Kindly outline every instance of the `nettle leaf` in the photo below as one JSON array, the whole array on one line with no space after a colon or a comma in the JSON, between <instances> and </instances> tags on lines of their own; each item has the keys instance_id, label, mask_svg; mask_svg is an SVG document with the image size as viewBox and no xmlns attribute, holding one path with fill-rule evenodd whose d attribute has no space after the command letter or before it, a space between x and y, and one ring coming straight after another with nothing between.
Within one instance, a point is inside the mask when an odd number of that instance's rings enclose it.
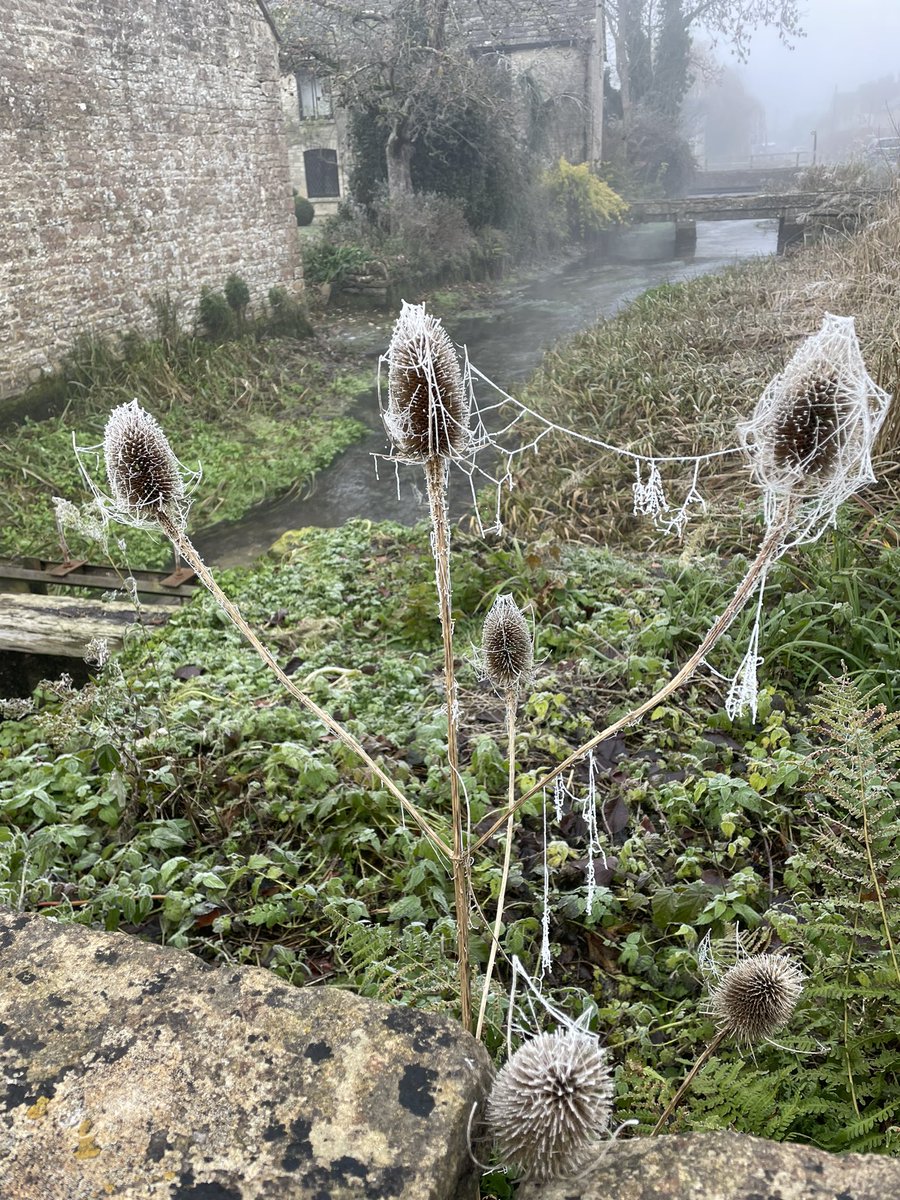
<instances>
[{"instance_id":1,"label":"nettle leaf","mask_svg":"<svg viewBox=\"0 0 900 1200\"><path fill-rule=\"evenodd\" d=\"M204 888L214 891L223 891L228 889L228 883L215 873L210 871L206 871L194 876L192 881L195 886Z\"/></svg>"},{"instance_id":2,"label":"nettle leaf","mask_svg":"<svg viewBox=\"0 0 900 1200\"><path fill-rule=\"evenodd\" d=\"M178 856L168 860L160 866L159 875L160 882L163 887L167 887L177 875L179 875L192 866L191 860L183 856Z\"/></svg>"},{"instance_id":3,"label":"nettle leaf","mask_svg":"<svg viewBox=\"0 0 900 1200\"><path fill-rule=\"evenodd\" d=\"M190 829L189 822L179 819L171 819L155 823L150 833L148 840L151 847L158 850L165 850L189 844L190 838Z\"/></svg>"},{"instance_id":4,"label":"nettle leaf","mask_svg":"<svg viewBox=\"0 0 900 1200\"><path fill-rule=\"evenodd\" d=\"M395 902L388 911L388 919L393 922L402 921L418 921L423 919L424 911L421 900L416 895L407 895Z\"/></svg>"},{"instance_id":5,"label":"nettle leaf","mask_svg":"<svg viewBox=\"0 0 900 1200\"><path fill-rule=\"evenodd\" d=\"M334 764L320 755L312 752L304 745L290 741L280 743L271 750L266 758L264 768L267 786L275 788L290 783L302 789L305 794L317 795L338 781L339 776Z\"/></svg>"}]
</instances>

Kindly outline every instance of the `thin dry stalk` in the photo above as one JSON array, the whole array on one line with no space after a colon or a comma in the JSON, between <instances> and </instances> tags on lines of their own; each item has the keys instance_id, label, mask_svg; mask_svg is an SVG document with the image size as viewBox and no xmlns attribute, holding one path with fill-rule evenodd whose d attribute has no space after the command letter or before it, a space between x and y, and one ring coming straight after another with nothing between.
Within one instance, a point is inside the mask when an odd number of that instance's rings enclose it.
<instances>
[{"instance_id":1,"label":"thin dry stalk","mask_svg":"<svg viewBox=\"0 0 900 1200\"><path fill-rule=\"evenodd\" d=\"M698 1058L684 1079L651 1132L652 1137L661 1131L690 1087L694 1079L704 1065L715 1052L727 1033L727 1029L720 1029Z\"/></svg>"},{"instance_id":2,"label":"thin dry stalk","mask_svg":"<svg viewBox=\"0 0 900 1200\"><path fill-rule=\"evenodd\" d=\"M304 706L362 760L437 849L448 858L452 858L450 849L415 805L410 802L366 751L359 741L307 695L297 687L285 673L266 645L261 641L248 624L236 604L223 592L186 534L166 515L159 513L157 519L162 530L172 543L174 548L190 565L233 624L252 646L288 692Z\"/></svg>"},{"instance_id":3,"label":"thin dry stalk","mask_svg":"<svg viewBox=\"0 0 900 1200\"><path fill-rule=\"evenodd\" d=\"M469 946L468 941L470 904L469 855L465 852L460 783L457 717L457 689L454 666L449 546L450 540L446 497L447 463L439 454L426 459L424 466L433 530L433 547L443 642L445 687L448 723L448 758L450 774L452 836L452 867L457 929L457 949L462 1027L471 1031L471 988Z\"/></svg>"},{"instance_id":4,"label":"thin dry stalk","mask_svg":"<svg viewBox=\"0 0 900 1200\"><path fill-rule=\"evenodd\" d=\"M475 1033L476 1040L480 1040L484 1023L490 987L499 941L505 902L505 897L510 869L515 807L515 748L518 689L514 687L505 689L506 722L509 760L508 771L508 793L506 841L496 913L489 955L484 977L482 994Z\"/></svg>"},{"instance_id":5,"label":"thin dry stalk","mask_svg":"<svg viewBox=\"0 0 900 1200\"><path fill-rule=\"evenodd\" d=\"M665 700L693 675L705 657L727 630L753 590L759 578L777 552L790 525L791 511L789 507L778 522L773 523L754 560L724 611L714 623L693 655L673 677L648 700L595 735L571 754L561 763L543 776L515 802L513 812L521 807L526 801L546 788L560 775L568 771L588 752L627 726L635 723ZM474 856L511 815L507 812L496 819L471 847L470 853Z\"/></svg>"}]
</instances>

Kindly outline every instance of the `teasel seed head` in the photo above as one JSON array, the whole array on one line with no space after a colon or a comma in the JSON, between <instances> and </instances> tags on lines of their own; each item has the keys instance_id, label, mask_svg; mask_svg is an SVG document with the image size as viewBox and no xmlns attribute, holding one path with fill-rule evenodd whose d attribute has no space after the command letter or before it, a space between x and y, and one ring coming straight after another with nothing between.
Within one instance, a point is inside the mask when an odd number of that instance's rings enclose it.
<instances>
[{"instance_id":1,"label":"teasel seed head","mask_svg":"<svg viewBox=\"0 0 900 1200\"><path fill-rule=\"evenodd\" d=\"M820 331L802 341L782 372L771 380L757 402L752 418L737 427L756 480L763 490L765 520L769 526L781 519L790 521L782 546L814 541L835 521L838 505L875 478L872 463L872 449L892 398L868 376L852 318L825 314Z\"/></svg>"},{"instance_id":2,"label":"teasel seed head","mask_svg":"<svg viewBox=\"0 0 900 1200\"><path fill-rule=\"evenodd\" d=\"M387 407L383 415L386 429L397 455L408 461L422 462L436 456L447 458L464 453L469 444L469 400L458 355L449 337L438 319L425 313L424 306L404 303L394 329L387 356L389 372Z\"/></svg>"},{"instance_id":3,"label":"teasel seed head","mask_svg":"<svg viewBox=\"0 0 900 1200\"><path fill-rule=\"evenodd\" d=\"M830 475L836 464L840 448L839 441L842 421L851 401L838 375L833 373L813 375L800 380L784 398L773 416L772 445L773 462L778 469L803 480L813 481Z\"/></svg>"},{"instance_id":4,"label":"teasel seed head","mask_svg":"<svg viewBox=\"0 0 900 1200\"><path fill-rule=\"evenodd\" d=\"M597 1154L600 1141L608 1131L612 1109L613 1086L606 1053L596 1038L576 1028L538 1035L521 1045L498 1074L487 1102L486 1121L498 1153L505 1165L518 1168L526 1177L540 1181L569 1178L580 1173Z\"/></svg>"},{"instance_id":5,"label":"teasel seed head","mask_svg":"<svg viewBox=\"0 0 900 1200\"><path fill-rule=\"evenodd\" d=\"M787 1025L793 1014L803 989L804 980L801 970L789 957L781 954L765 953L742 958L726 971L710 995L708 1009L717 1025L736 1040L751 1044L766 1040Z\"/></svg>"},{"instance_id":6,"label":"teasel seed head","mask_svg":"<svg viewBox=\"0 0 900 1200\"><path fill-rule=\"evenodd\" d=\"M183 471L163 431L155 419L134 400L116 408L110 415L105 429L103 446L105 463L114 506L123 517L137 524L156 524L163 515L177 525L183 525L188 506Z\"/></svg>"},{"instance_id":7,"label":"teasel seed head","mask_svg":"<svg viewBox=\"0 0 900 1200\"><path fill-rule=\"evenodd\" d=\"M496 598L484 621L482 640L482 658L484 673L491 684L499 690L517 689L527 682L531 674L534 656L532 636L527 621L510 594L504 594Z\"/></svg>"}]
</instances>

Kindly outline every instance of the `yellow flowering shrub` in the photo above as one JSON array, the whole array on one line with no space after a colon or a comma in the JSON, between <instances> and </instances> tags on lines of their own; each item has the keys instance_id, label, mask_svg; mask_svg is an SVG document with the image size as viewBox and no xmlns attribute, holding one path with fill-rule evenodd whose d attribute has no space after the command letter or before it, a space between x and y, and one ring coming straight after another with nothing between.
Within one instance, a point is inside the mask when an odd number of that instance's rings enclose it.
<instances>
[{"instance_id":1,"label":"yellow flowering shrub","mask_svg":"<svg viewBox=\"0 0 900 1200\"><path fill-rule=\"evenodd\" d=\"M560 158L557 164L546 173L545 180L552 196L564 214L569 233L574 237L584 240L602 231L623 218L629 206L609 185L592 173L587 163L573 165L564 158Z\"/></svg>"}]
</instances>

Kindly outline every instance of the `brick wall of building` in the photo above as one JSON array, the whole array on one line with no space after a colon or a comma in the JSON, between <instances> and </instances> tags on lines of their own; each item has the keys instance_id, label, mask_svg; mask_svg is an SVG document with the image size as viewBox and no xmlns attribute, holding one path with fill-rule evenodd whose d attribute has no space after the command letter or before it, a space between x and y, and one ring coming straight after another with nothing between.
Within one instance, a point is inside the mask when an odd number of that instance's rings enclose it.
<instances>
[{"instance_id":1,"label":"brick wall of building","mask_svg":"<svg viewBox=\"0 0 900 1200\"><path fill-rule=\"evenodd\" d=\"M0 395L15 391L55 364L80 334L153 329L153 302L168 293L189 322L202 284L220 287L230 272L241 274L257 299L273 285L299 287L300 272L274 37L253 0L16 0L0 7Z\"/></svg>"}]
</instances>

